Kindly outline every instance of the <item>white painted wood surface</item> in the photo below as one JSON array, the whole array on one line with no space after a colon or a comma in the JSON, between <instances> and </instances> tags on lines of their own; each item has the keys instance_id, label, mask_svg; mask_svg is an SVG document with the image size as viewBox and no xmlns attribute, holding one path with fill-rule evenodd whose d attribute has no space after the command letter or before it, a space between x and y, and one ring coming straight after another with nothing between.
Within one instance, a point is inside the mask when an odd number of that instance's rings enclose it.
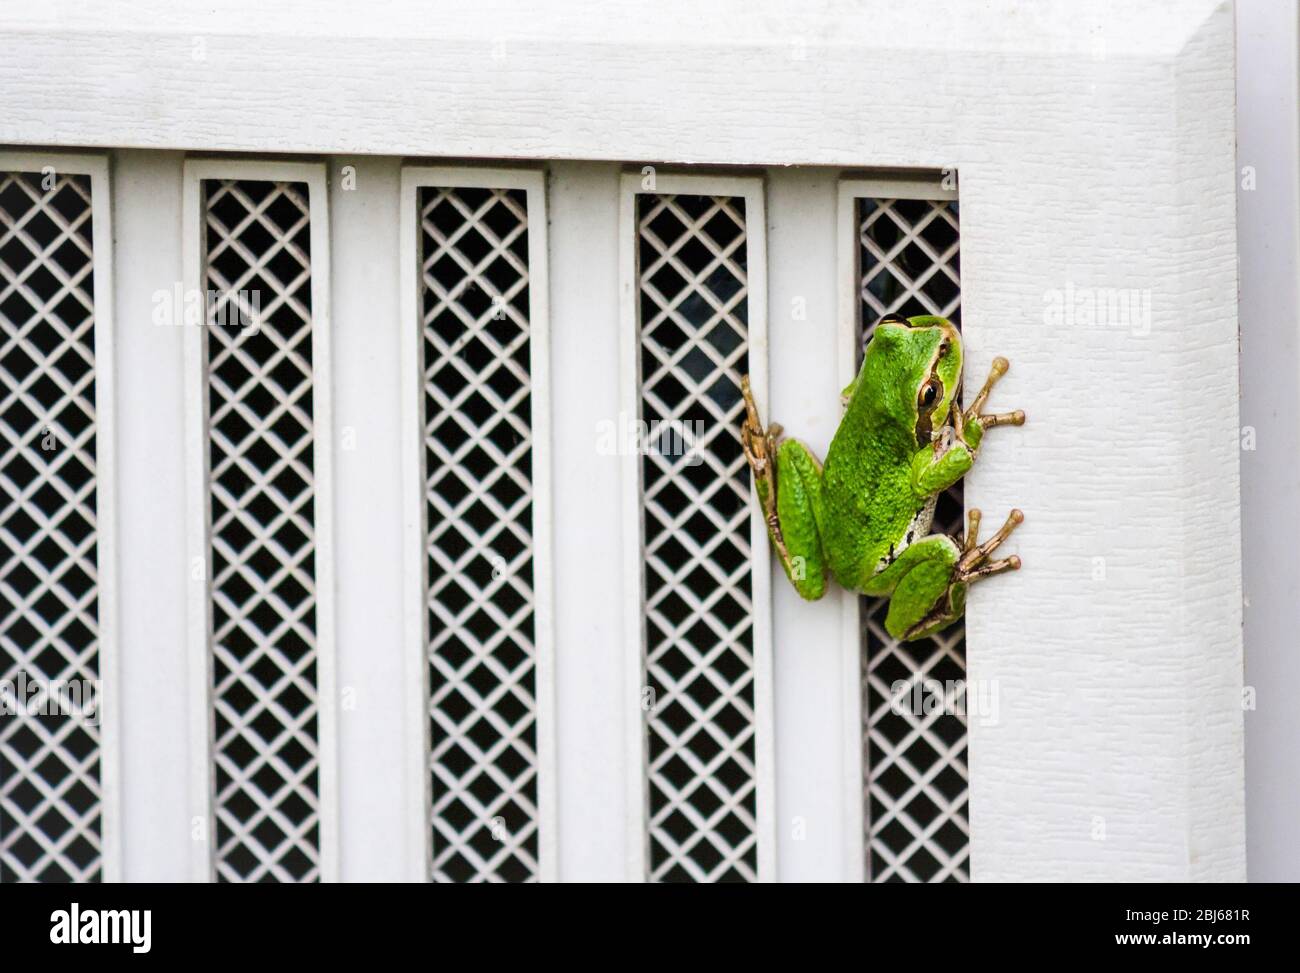
<instances>
[{"instance_id":1,"label":"white painted wood surface","mask_svg":"<svg viewBox=\"0 0 1300 973\"><path fill-rule=\"evenodd\" d=\"M181 153L115 152L111 165L115 208L117 367L131 380L118 384L118 435L121 561L121 650L123 880L181 882L190 877L190 857L193 849L190 758L196 751L206 760L202 747L190 744L186 602L191 581L184 503L186 442L182 328L156 326L154 295L182 281L181 232L182 214Z\"/></svg>"},{"instance_id":2,"label":"white painted wood surface","mask_svg":"<svg viewBox=\"0 0 1300 973\"><path fill-rule=\"evenodd\" d=\"M400 184L400 159L341 156L329 160L331 287L330 293L334 375L334 458L336 510L336 640L337 644L340 878L345 881L422 881L423 820L413 838L407 833L406 806L400 798L409 776L405 748L411 745L419 762L424 754L407 732L405 649L403 638L402 481L396 474L403 459L399 391L401 329L399 275L402 255L397 234ZM345 166L352 166L354 178L344 186Z\"/></svg>"},{"instance_id":3,"label":"white painted wood surface","mask_svg":"<svg viewBox=\"0 0 1300 973\"><path fill-rule=\"evenodd\" d=\"M559 878L563 881L619 882L626 878L629 777L639 771L630 761L624 730L628 704L624 687L628 653L622 650L626 616L639 613L639 605L624 601L622 508L623 458L596 450L599 421L614 421L621 407L619 303L619 229L620 168L614 164L559 163L550 167L549 187L554 450L556 689Z\"/></svg>"},{"instance_id":4,"label":"white painted wood surface","mask_svg":"<svg viewBox=\"0 0 1300 973\"><path fill-rule=\"evenodd\" d=\"M243 0L216 8L142 0L101 9L59 1L7 12L0 27L0 141L25 145L138 146L194 150L867 167L956 167L961 174L963 311L970 361L1006 354L1014 364L995 401L1028 412L1024 429L999 429L967 485L967 501L993 519L1019 505L1028 518L1015 537L1025 568L972 593L967 642L970 676L998 686L1000 719L971 727L973 874L978 879L1235 879L1244 877L1233 120L1232 7L1220 2L949 2L796 5L782 0L661 6L650 19L639 2L575 3L558 10L455 0L434 16L408 3L377 4L359 18L353 3L259 5ZM598 167L555 165L557 239L592 250L555 266L557 348L608 347L615 327L607 281L583 273L609 255L609 183ZM586 850L581 825L627 814L605 767L576 767L576 753L608 757L608 741L574 744L571 734L616 729L626 699L559 719L561 878L606 875L619 840L607 830ZM563 642L577 631L617 655L625 605L591 605L564 527L595 533L572 499L557 497L557 617L560 711L577 693L611 684L610 660ZM1149 328L1048 323L1044 302L1075 288L1128 288L1151 295ZM557 363L556 450L582 448L592 407L609 407L611 376L580 383L576 362ZM827 742L810 710L830 684L826 672L799 669L794 646L778 647L778 710ZM802 401L785 369L811 375L819 341L774 360L773 403L795 429ZM803 605L776 594L776 633L822 632L829 604ZM611 515L610 475L597 457L573 459L593 476L590 517ZM784 819L812 778L813 767L777 800ZM592 660L590 675L564 670L566 658ZM792 185L772 191L783 206L804 191ZM566 810L589 786L598 805ZM828 419L809 416L807 428L826 432ZM839 864L797 867L828 876ZM602 547L591 563L616 563Z\"/></svg>"},{"instance_id":5,"label":"white painted wood surface","mask_svg":"<svg viewBox=\"0 0 1300 973\"><path fill-rule=\"evenodd\" d=\"M833 584L822 601L812 606L801 600L775 562L771 571L776 713L776 835L780 881L862 881L864 876L862 730L858 700L861 680L857 599ZM822 459L840 419L839 380L836 318L842 269L836 258L842 243L836 236L836 169L771 170L767 185L769 282L770 396L758 402L765 421L782 423L789 437L801 439ZM851 642L851 661L845 666L841 646Z\"/></svg>"}]
</instances>

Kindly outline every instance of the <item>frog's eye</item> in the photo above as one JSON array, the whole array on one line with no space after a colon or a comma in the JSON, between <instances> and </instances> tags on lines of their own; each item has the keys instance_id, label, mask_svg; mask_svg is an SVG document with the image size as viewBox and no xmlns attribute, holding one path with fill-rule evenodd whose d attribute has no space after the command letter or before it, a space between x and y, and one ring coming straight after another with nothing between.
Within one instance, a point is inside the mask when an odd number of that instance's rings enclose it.
<instances>
[{"instance_id":1,"label":"frog's eye","mask_svg":"<svg viewBox=\"0 0 1300 973\"><path fill-rule=\"evenodd\" d=\"M950 342L946 339L941 342L938 351L939 357L946 356L951 347Z\"/></svg>"},{"instance_id":2,"label":"frog's eye","mask_svg":"<svg viewBox=\"0 0 1300 973\"><path fill-rule=\"evenodd\" d=\"M936 377L931 377L921 388L918 398L918 406L924 410L931 410L942 396L943 389L942 382Z\"/></svg>"}]
</instances>

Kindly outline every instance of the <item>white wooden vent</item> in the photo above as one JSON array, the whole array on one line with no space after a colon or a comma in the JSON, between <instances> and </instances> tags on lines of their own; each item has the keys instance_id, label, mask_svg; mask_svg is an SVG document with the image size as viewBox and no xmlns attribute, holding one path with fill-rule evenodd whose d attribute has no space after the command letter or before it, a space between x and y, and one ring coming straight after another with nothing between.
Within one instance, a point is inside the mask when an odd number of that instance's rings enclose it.
<instances>
[{"instance_id":1,"label":"white wooden vent","mask_svg":"<svg viewBox=\"0 0 1300 973\"><path fill-rule=\"evenodd\" d=\"M518 882L554 878L550 714L551 657L545 298L545 214L541 173L529 171L413 168L404 171L403 190L415 246L418 352L419 496L418 500L420 604L412 609L421 621L423 751L425 877L441 882Z\"/></svg>"},{"instance_id":2,"label":"white wooden vent","mask_svg":"<svg viewBox=\"0 0 1300 973\"><path fill-rule=\"evenodd\" d=\"M523 190L429 187L420 190L421 215L428 579L432 875L435 881L525 880L537 878L537 778L533 566L527 238L527 209Z\"/></svg>"},{"instance_id":3,"label":"white wooden vent","mask_svg":"<svg viewBox=\"0 0 1300 973\"><path fill-rule=\"evenodd\" d=\"M95 175L79 172L72 158L46 155L32 164L33 171L9 171L0 161L0 267L0 675L19 711L0 716L0 881L97 881L112 876L106 846L104 700L94 681L109 676L106 652L111 593L110 504L103 502L100 471L108 467L109 444L99 434L104 404L112 390L98 366L110 347L105 294L110 273L106 254L107 212L92 205L105 190L106 169L100 161ZM60 688L76 682L76 693Z\"/></svg>"},{"instance_id":4,"label":"white wooden vent","mask_svg":"<svg viewBox=\"0 0 1300 973\"><path fill-rule=\"evenodd\" d=\"M766 871L764 843L769 802L767 756L767 686L757 684L768 653L767 615L753 606L767 603L766 572L753 570L755 545L767 543L754 529L750 477L737 434L743 411L739 380L750 371L763 387L766 367L765 331L754 326L756 298L766 287L760 268L766 256L750 228L763 226L760 183L745 180L747 195L683 178L680 192L660 178L657 192L634 193L637 398L636 414L648 431L637 461L640 483L637 575L643 586L635 601L644 607L635 641L644 647L643 689L638 700L646 711L642 742L646 772L646 874L653 881L757 881Z\"/></svg>"},{"instance_id":5,"label":"white wooden vent","mask_svg":"<svg viewBox=\"0 0 1300 973\"><path fill-rule=\"evenodd\" d=\"M318 383L320 347L313 276L324 272L315 252L314 196L321 188L296 179L207 177L198 179L202 220L202 287L212 295L201 332L204 387L209 590L210 664L211 803L215 817L213 865L220 881L314 881L322 879L322 696L321 591L325 591L320 519L329 502L317 485L328 477L320 463L322 421Z\"/></svg>"},{"instance_id":6,"label":"white wooden vent","mask_svg":"<svg viewBox=\"0 0 1300 973\"><path fill-rule=\"evenodd\" d=\"M968 779L966 718L949 705L927 714L891 709L894 683L936 680L946 685L965 678L964 621L929 639L903 644L893 639L883 630L888 601L862 597L860 607L865 776L866 873L870 881L967 881L969 877ZM881 197L856 198L858 294L862 340L858 356L880 317L887 313L943 315L960 325L958 204L955 199ZM964 509L960 482L941 496L932 530L961 536ZM941 196L936 187L924 188L931 196Z\"/></svg>"}]
</instances>

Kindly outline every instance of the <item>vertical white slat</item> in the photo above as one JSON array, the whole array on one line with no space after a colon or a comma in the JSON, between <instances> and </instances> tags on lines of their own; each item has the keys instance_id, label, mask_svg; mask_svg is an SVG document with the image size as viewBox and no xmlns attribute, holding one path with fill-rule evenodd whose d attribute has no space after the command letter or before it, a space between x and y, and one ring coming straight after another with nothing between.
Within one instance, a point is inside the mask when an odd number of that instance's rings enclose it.
<instances>
[{"instance_id":1,"label":"vertical white slat","mask_svg":"<svg viewBox=\"0 0 1300 973\"><path fill-rule=\"evenodd\" d=\"M757 848L758 876L759 882L775 882L780 876L776 842L775 731L774 676L771 585L773 566L770 556L755 561L752 580L754 685ZM763 179L746 177L742 194L746 200L746 229L749 249L748 264L749 289L748 314L749 365L752 391L756 398L770 399L768 308L768 226ZM766 526L751 488L750 519L751 551L754 557L760 550L767 554L769 543Z\"/></svg>"},{"instance_id":2,"label":"vertical white slat","mask_svg":"<svg viewBox=\"0 0 1300 973\"><path fill-rule=\"evenodd\" d=\"M114 154L112 178L115 209L116 366L125 380L118 389L116 434L121 582L119 588L121 642L118 703L122 710L121 763L123 878L128 881L183 881L195 843L191 835L189 721L186 655L176 649L186 643L186 602L191 584L186 544L186 436L182 330L175 292L182 286L181 231L182 220L181 153L122 151Z\"/></svg>"},{"instance_id":3,"label":"vertical white slat","mask_svg":"<svg viewBox=\"0 0 1300 973\"><path fill-rule=\"evenodd\" d=\"M410 532L405 547L406 575L406 632L408 773L420 772L421 785L410 784L406 802L407 828L413 842L419 828L425 879L429 876L432 855L428 654L428 525L426 508L424 370L422 348L424 329L421 270L421 188L521 190L525 193L528 247L528 313L531 493L532 522L531 544L536 772L538 879L547 883L558 877L558 846L553 553L548 228L545 175L541 169L523 168L410 166L402 169L401 194L403 401L404 486L404 523Z\"/></svg>"},{"instance_id":4,"label":"vertical white slat","mask_svg":"<svg viewBox=\"0 0 1300 973\"><path fill-rule=\"evenodd\" d=\"M183 376L185 391L185 454L187 651L189 727L190 803L189 825L192 831L190 881L207 883L214 879L213 733L211 707L212 666L210 640L210 592L211 558L209 540L210 503L207 441L208 403L201 328L183 323ZM183 166L182 193L182 275L184 295L205 294L205 232L201 176L189 161Z\"/></svg>"},{"instance_id":5,"label":"vertical white slat","mask_svg":"<svg viewBox=\"0 0 1300 973\"><path fill-rule=\"evenodd\" d=\"M847 592L841 596L839 619L841 726L839 730L841 765L845 879L860 884L866 880L866 860L865 751L861 688L862 684L861 635L859 597ZM836 193L835 236L835 284L836 302L835 381L836 395L852 381L857 371L857 349L860 339L858 227L855 186L841 180Z\"/></svg>"},{"instance_id":6,"label":"vertical white slat","mask_svg":"<svg viewBox=\"0 0 1300 973\"><path fill-rule=\"evenodd\" d=\"M777 848L782 881L860 881L860 836L861 770L859 741L842 731L853 723L842 711L848 705L856 709L858 672L842 672L841 627L846 602L856 622L856 599L832 582L822 600L811 604L801 599L772 555L766 535L754 554L772 561L773 642L776 647L776 764ZM771 395L758 400L762 421L782 423L787 437L802 441L821 460L839 423L841 378L837 342L836 169L773 169L768 172L770 297ZM859 806L855 817L845 812L855 801Z\"/></svg>"},{"instance_id":7,"label":"vertical white slat","mask_svg":"<svg viewBox=\"0 0 1300 973\"><path fill-rule=\"evenodd\" d=\"M112 202L107 156L87 158L85 168L91 182L94 264L96 423L96 514L98 569L99 675L104 694L100 741L100 765L102 800L101 837L105 882L122 881L122 832L121 771L122 695L120 687L119 592L117 426L115 349Z\"/></svg>"},{"instance_id":8,"label":"vertical white slat","mask_svg":"<svg viewBox=\"0 0 1300 973\"><path fill-rule=\"evenodd\" d=\"M404 255L398 236L400 160L395 157L336 157L329 162L330 202L331 309L334 374L334 472L337 513L335 566L337 589L339 816L340 879L347 881L402 881L418 872L421 848L393 838L406 835L403 793L407 785L404 644L402 481L392 473L402 465L401 352L400 266Z\"/></svg>"},{"instance_id":9,"label":"vertical white slat","mask_svg":"<svg viewBox=\"0 0 1300 973\"><path fill-rule=\"evenodd\" d=\"M320 878L327 883L338 880L337 698L334 629L333 470L332 373L331 362L329 224L326 174L324 164L235 160L187 160L184 165L183 248L186 293L205 293L204 253L205 223L201 194L205 179L233 179L301 182L307 185L311 241L313 442L315 633ZM186 326L187 442L188 543L192 566L202 565L202 581L190 584L188 619L189 639L193 814L208 840L195 842L191 875L196 882L212 880L214 865L212 699L210 490L208 462L208 385L201 338L204 326Z\"/></svg>"},{"instance_id":10,"label":"vertical white slat","mask_svg":"<svg viewBox=\"0 0 1300 973\"><path fill-rule=\"evenodd\" d=\"M529 311L532 442L534 621L537 768L539 880L545 882L559 881L558 812L555 620L554 473L553 449L552 332L550 320L549 212L545 171L539 169L520 173L520 187L526 190L529 250Z\"/></svg>"},{"instance_id":11,"label":"vertical white slat","mask_svg":"<svg viewBox=\"0 0 1300 973\"><path fill-rule=\"evenodd\" d=\"M643 615L644 583L644 553L641 506L642 466L640 457L633 449L621 457L623 581L623 626L622 637L625 752L625 880L636 883L647 881L649 865L647 744L645 702L644 698L646 654ZM636 197L641 178L628 172L620 180L618 236L619 260L619 352L620 402L616 425L635 422L640 416L640 362L638 227Z\"/></svg>"},{"instance_id":12,"label":"vertical white slat","mask_svg":"<svg viewBox=\"0 0 1300 973\"><path fill-rule=\"evenodd\" d=\"M625 602L622 520L622 463L616 453L599 448L599 433L619 426L621 350L619 322L619 166L612 164L554 162L549 180L552 404L553 449L560 460L552 469L555 545L555 691L557 752L558 874L562 881L612 882L624 879L627 785L640 771L640 761L629 765L620 728L627 712L638 704L624 683L623 623L627 615L637 616L636 602Z\"/></svg>"},{"instance_id":13,"label":"vertical white slat","mask_svg":"<svg viewBox=\"0 0 1300 973\"><path fill-rule=\"evenodd\" d=\"M339 826L337 649L335 635L335 604L336 598L334 537L335 507L334 445L337 433L333 420L334 384L330 295L331 291L330 224L326 168L323 164L303 164L301 180L308 185L310 210L313 370L313 392L315 524L316 627L319 761L321 881L336 882L339 878Z\"/></svg>"},{"instance_id":14,"label":"vertical white slat","mask_svg":"<svg viewBox=\"0 0 1300 973\"><path fill-rule=\"evenodd\" d=\"M427 536L424 482L424 404L422 351L423 340L419 182L413 170L403 168L400 178L399 220L400 322L401 468L402 473L403 659L404 685L403 730L403 834L407 857L405 871L408 882L429 882L432 870L432 851L429 818L431 803L429 701L427 653L428 626L425 600L428 582L425 549Z\"/></svg>"},{"instance_id":15,"label":"vertical white slat","mask_svg":"<svg viewBox=\"0 0 1300 973\"><path fill-rule=\"evenodd\" d=\"M748 293L747 337L750 383L757 401L768 400L768 366L766 221L763 178L752 176L654 174L650 185L641 172L626 172L621 181L619 240L620 251L621 415L634 422L641 416L640 351L639 232L635 198L641 193L731 196L745 199ZM627 710L628 798L627 880L645 881L648 873L647 715L642 706L646 664L643 610L645 586L642 533L642 456L632 449L623 461L623 508L625 622L624 626L625 688ZM750 491L750 541L754 563L751 580L753 660L754 672L756 852L758 881L773 881L776 877L774 734L771 599L771 569L766 528Z\"/></svg>"}]
</instances>

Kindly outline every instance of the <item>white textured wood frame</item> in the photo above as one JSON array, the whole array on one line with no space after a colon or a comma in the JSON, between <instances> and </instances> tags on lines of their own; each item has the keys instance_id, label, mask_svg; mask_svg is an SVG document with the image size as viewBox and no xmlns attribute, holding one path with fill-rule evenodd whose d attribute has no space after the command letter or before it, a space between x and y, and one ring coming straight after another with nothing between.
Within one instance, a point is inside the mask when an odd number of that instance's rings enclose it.
<instances>
[{"instance_id":1,"label":"white textured wood frame","mask_svg":"<svg viewBox=\"0 0 1300 973\"><path fill-rule=\"evenodd\" d=\"M0 31L0 141L16 145L113 146L235 152L365 153L447 158L681 163L930 170L951 166L961 174L964 338L973 362L1005 354L1013 365L997 396L1029 414L1024 429L1001 429L1000 462L979 464L966 481L967 503L991 512L1015 503L1027 513L1017 537L1025 568L974 593L967 628L968 677L999 689L999 720L970 726L973 879L1223 880L1244 878L1234 116L1233 8L1226 0L915 2L809 6L789 0L726 0L709 6L666 0L649 20L636 0L524 9L506 0L449 0L435 23L416 5L389 4L368 12L360 31L352 6L231 0L220 8L152 0L103 7L53 0L6 12ZM1100 289L1135 296L1140 311L1130 327L1105 327L1062 304ZM321 91L322 65L347 63L346 97ZM943 64L943 70L897 71L899 63ZM199 55L222 70L194 70ZM425 97L393 98L398 87Z\"/></svg>"},{"instance_id":2,"label":"white textured wood frame","mask_svg":"<svg viewBox=\"0 0 1300 973\"><path fill-rule=\"evenodd\" d=\"M747 248L745 289L748 305L744 340L753 392L761 404L768 396L766 222L763 178L759 176L699 175L636 171L623 174L620 200L621 394L620 423L643 420L642 222L637 198L680 196L743 200L743 246ZM630 448L623 460L624 528L624 634L628 793L627 880L642 882L652 875L651 757L648 751L649 726L654 710L669 700L654 700L647 712L647 584L643 522L646 518L642 450ZM750 487L749 503L749 550L763 554L752 559L749 598L752 603L753 840L756 864L752 880L775 881L775 795L771 591L766 529ZM682 240L698 245L700 229L718 218L715 210L683 223L682 239L663 241L665 254L680 247ZM688 812L703 844L726 841L690 813L684 793L666 802ZM674 272L684 279L682 292L706 290L701 271L679 265ZM673 853L682 873L702 874L684 844ZM731 867L735 848L721 853L718 869ZM691 665L701 673L710 668L703 652ZM711 384L726 373L716 362ZM665 752L689 749L684 739ZM710 773L694 767L700 781ZM723 689L720 702L735 689Z\"/></svg>"},{"instance_id":3,"label":"white textured wood frame","mask_svg":"<svg viewBox=\"0 0 1300 973\"><path fill-rule=\"evenodd\" d=\"M48 151L0 151L0 172L22 172L58 178L69 175L85 176L89 179L92 229L93 318L94 444L94 468L96 569L94 579L97 619L96 633L99 692L98 760L99 850L103 881L122 881L122 787L120 775L121 696L119 690L120 658L118 619L118 520L116 446L117 426L114 329L112 200L107 156L99 154L76 154L52 150ZM66 678L81 678L68 670ZM46 800L58 800L52 792Z\"/></svg>"},{"instance_id":4,"label":"white textured wood frame","mask_svg":"<svg viewBox=\"0 0 1300 973\"><path fill-rule=\"evenodd\" d=\"M414 881L427 881L434 871L431 820L432 803L429 650L429 529L426 494L425 339L421 189L521 191L525 199L527 244L527 327L531 429L531 534L533 683L536 753L536 878L546 882L557 880L557 771L555 733L555 660L554 656L549 283L545 174L536 168L449 167L410 165L402 168L400 209L403 490L404 501L406 698L408 847L424 849L419 859L410 862ZM484 265L465 270L466 286L478 286L473 278L488 271Z\"/></svg>"},{"instance_id":5,"label":"white textured wood frame","mask_svg":"<svg viewBox=\"0 0 1300 973\"><path fill-rule=\"evenodd\" d=\"M205 295L207 286L205 181L218 180L304 184L308 191L307 212L310 239L311 417L315 624L316 725L318 877L323 881L338 880L339 852L334 615L332 405L328 191L325 164L233 159L186 159L183 170L183 250L185 294ZM187 604L190 685L192 804L196 832L205 836L193 845L192 880L210 882L217 875L215 764L213 676L213 580L208 366L203 341L206 318L201 326L185 325L186 451L188 550L193 568Z\"/></svg>"}]
</instances>

